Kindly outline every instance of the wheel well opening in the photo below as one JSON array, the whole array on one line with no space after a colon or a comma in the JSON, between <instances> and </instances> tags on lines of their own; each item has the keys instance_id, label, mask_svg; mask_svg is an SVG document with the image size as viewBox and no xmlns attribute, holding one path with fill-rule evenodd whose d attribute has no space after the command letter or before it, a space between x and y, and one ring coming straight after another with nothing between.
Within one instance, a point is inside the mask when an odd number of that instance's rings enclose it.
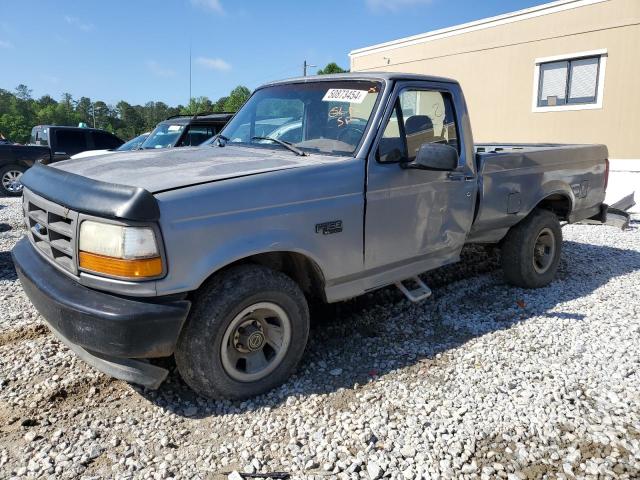
<instances>
[{"instance_id":1,"label":"wheel well opening","mask_svg":"<svg viewBox=\"0 0 640 480\"><path fill-rule=\"evenodd\" d=\"M268 252L250 256L228 265L225 269L242 264L257 264L283 273L288 276L297 283L309 300L315 300L326 301L324 290L324 277L318 265L312 260L302 254L294 252Z\"/></svg>"},{"instance_id":2,"label":"wheel well opening","mask_svg":"<svg viewBox=\"0 0 640 480\"><path fill-rule=\"evenodd\" d=\"M562 194L552 194L541 201L536 207L547 210L553 212L561 220L568 220L571 212L571 200L566 196Z\"/></svg>"}]
</instances>

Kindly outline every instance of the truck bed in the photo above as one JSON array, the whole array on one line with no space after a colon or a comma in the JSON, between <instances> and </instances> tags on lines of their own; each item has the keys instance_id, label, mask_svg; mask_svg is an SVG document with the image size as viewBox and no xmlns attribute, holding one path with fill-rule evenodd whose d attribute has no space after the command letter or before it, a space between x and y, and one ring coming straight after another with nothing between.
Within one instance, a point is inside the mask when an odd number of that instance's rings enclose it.
<instances>
[{"instance_id":1,"label":"truck bed","mask_svg":"<svg viewBox=\"0 0 640 480\"><path fill-rule=\"evenodd\" d=\"M546 199L554 204L560 215L565 221L574 222L598 214L605 195L608 151L605 145L565 144L524 144L482 143L475 145L476 166L478 175L478 198L474 223L469 236L468 242L494 243L502 239L509 228L522 219L540 202Z\"/></svg>"}]
</instances>

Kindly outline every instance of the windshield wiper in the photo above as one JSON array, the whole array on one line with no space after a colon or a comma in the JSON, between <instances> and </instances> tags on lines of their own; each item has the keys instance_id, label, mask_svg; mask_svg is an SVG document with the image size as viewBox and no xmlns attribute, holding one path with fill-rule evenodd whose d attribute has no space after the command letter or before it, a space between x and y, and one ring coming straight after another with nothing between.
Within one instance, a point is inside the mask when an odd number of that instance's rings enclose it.
<instances>
[{"instance_id":1,"label":"windshield wiper","mask_svg":"<svg viewBox=\"0 0 640 480\"><path fill-rule=\"evenodd\" d=\"M211 138L211 145L216 145L220 147L224 147L229 140L229 138L221 134L217 134ZM222 140L223 142L220 141Z\"/></svg>"},{"instance_id":2,"label":"windshield wiper","mask_svg":"<svg viewBox=\"0 0 640 480\"><path fill-rule=\"evenodd\" d=\"M276 138L265 136L255 136L250 139L253 140L265 140L274 142L286 148L291 151L300 156L308 156L305 152L288 142Z\"/></svg>"}]
</instances>

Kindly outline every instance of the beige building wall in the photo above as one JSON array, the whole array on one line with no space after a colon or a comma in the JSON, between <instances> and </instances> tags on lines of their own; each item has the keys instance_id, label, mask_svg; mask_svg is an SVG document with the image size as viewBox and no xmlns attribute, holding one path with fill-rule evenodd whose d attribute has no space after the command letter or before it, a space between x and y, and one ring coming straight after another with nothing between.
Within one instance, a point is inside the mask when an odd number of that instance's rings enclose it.
<instances>
[{"instance_id":1,"label":"beige building wall","mask_svg":"<svg viewBox=\"0 0 640 480\"><path fill-rule=\"evenodd\" d=\"M610 157L616 170L640 171L640 0L565 0L525 11L521 14L490 19L361 49L350 52L351 71L396 71L445 76L458 80L464 89L476 141L587 143L603 143L608 145ZM533 104L537 89L533 87L537 58L606 49L606 62L602 108L593 109L534 112ZM640 172L637 179L640 190Z\"/></svg>"}]
</instances>

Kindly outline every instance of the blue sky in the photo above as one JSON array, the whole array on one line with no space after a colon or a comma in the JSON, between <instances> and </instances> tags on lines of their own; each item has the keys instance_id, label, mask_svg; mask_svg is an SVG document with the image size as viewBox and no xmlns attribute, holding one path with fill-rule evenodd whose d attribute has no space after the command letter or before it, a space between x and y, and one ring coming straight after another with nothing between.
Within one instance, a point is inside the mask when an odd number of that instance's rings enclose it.
<instances>
[{"instance_id":1,"label":"blue sky","mask_svg":"<svg viewBox=\"0 0 640 480\"><path fill-rule=\"evenodd\" d=\"M187 103L189 92L188 45L192 45L192 91L194 96L205 95L215 100L240 84L253 88L269 80L301 75L303 59L322 67L331 60L348 68L348 52L352 49L544 3L540 0L202 0L112 0L107 2L94 0L0 0L0 88L11 89L21 83L27 84L36 96L48 93L57 98L65 91L77 98L82 95L112 103L122 99L134 104L157 100L173 105Z\"/></svg>"}]
</instances>

